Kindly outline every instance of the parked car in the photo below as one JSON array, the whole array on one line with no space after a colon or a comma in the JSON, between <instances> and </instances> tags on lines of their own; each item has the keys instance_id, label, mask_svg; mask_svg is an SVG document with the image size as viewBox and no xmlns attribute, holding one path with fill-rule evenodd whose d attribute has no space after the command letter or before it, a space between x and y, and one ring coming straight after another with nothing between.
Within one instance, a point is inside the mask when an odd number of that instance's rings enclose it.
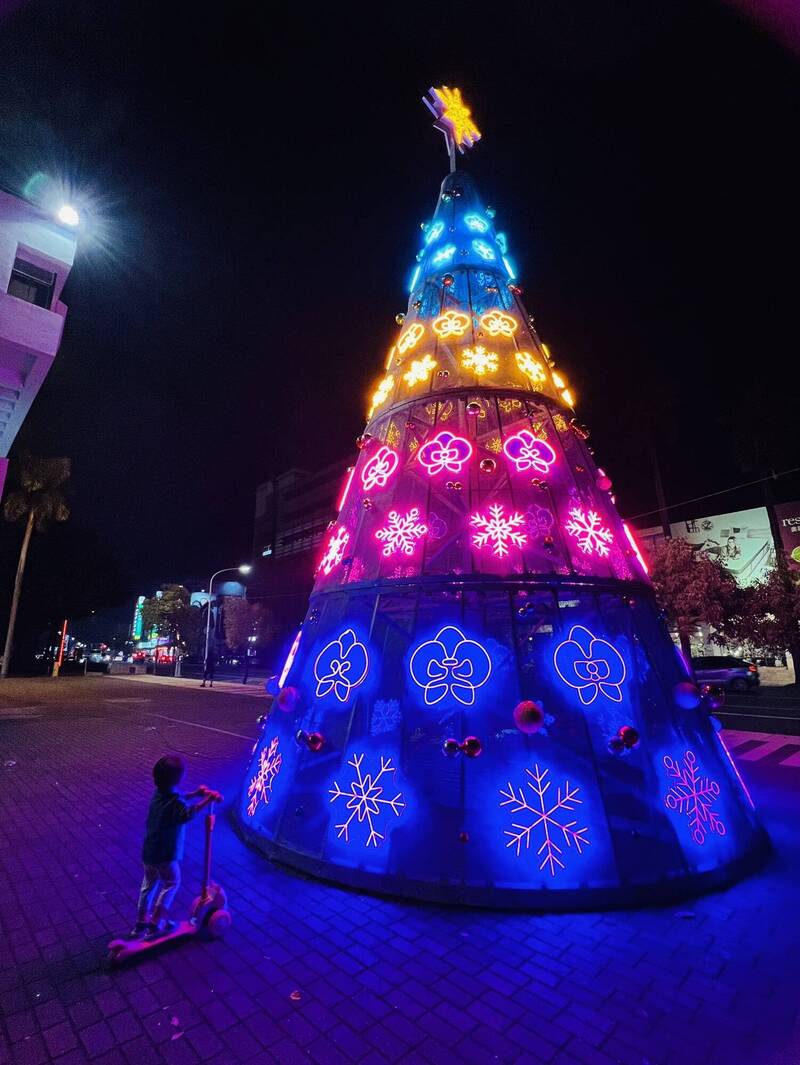
<instances>
[{"instance_id":1,"label":"parked car","mask_svg":"<svg viewBox=\"0 0 800 1065\"><path fill-rule=\"evenodd\" d=\"M696 679L700 684L716 684L733 691L745 691L758 685L760 681L758 666L743 659L732 656L704 656L691 659Z\"/></svg>"}]
</instances>

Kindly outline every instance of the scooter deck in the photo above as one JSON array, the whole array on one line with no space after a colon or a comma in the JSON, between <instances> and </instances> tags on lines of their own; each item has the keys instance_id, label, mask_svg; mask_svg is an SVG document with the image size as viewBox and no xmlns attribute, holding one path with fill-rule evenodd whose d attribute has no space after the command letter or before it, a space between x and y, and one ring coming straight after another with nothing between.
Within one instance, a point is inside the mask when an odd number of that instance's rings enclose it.
<instances>
[{"instance_id":1,"label":"scooter deck","mask_svg":"<svg viewBox=\"0 0 800 1065\"><path fill-rule=\"evenodd\" d=\"M145 953L149 950L162 946L176 940L196 934L200 926L195 922L186 920L181 922L172 930L157 937L149 938L118 938L111 941L108 945L108 949L112 962L118 962Z\"/></svg>"}]
</instances>

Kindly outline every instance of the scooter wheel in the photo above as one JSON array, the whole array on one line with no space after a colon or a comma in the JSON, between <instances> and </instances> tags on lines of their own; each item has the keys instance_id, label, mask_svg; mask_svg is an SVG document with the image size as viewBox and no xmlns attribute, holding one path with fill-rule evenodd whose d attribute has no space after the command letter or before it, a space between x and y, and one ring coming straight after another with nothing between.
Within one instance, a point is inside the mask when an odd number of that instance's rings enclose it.
<instances>
[{"instance_id":1,"label":"scooter wheel","mask_svg":"<svg viewBox=\"0 0 800 1065\"><path fill-rule=\"evenodd\" d=\"M222 937L228 930L232 922L231 913L223 908L212 913L209 918L207 924L208 931L212 937L217 938Z\"/></svg>"}]
</instances>

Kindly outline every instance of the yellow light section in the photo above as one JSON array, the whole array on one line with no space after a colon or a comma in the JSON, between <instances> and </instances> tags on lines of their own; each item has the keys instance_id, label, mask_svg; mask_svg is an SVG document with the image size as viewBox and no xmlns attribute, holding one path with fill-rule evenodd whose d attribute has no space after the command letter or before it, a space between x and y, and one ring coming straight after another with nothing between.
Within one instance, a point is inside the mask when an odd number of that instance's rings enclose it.
<instances>
[{"instance_id":1,"label":"yellow light section","mask_svg":"<svg viewBox=\"0 0 800 1065\"><path fill-rule=\"evenodd\" d=\"M518 323L513 317L505 314L498 310L494 310L484 315L480 318L480 325L487 332L490 337L503 337L512 338L518 327Z\"/></svg>"},{"instance_id":2,"label":"yellow light section","mask_svg":"<svg viewBox=\"0 0 800 1065\"><path fill-rule=\"evenodd\" d=\"M414 323L402 334L397 343L397 349L400 354L403 355L412 350L419 342L424 334L424 327L419 323Z\"/></svg>"},{"instance_id":3,"label":"yellow light section","mask_svg":"<svg viewBox=\"0 0 800 1065\"><path fill-rule=\"evenodd\" d=\"M541 365L528 352L518 351L516 354L516 360L519 370L528 377L534 385L538 386L544 383L546 379L545 373Z\"/></svg>"},{"instance_id":4,"label":"yellow light section","mask_svg":"<svg viewBox=\"0 0 800 1065\"><path fill-rule=\"evenodd\" d=\"M553 372L552 375L553 382L557 388L562 389L566 388L566 383L562 377L557 372Z\"/></svg>"},{"instance_id":5,"label":"yellow light section","mask_svg":"<svg viewBox=\"0 0 800 1065\"><path fill-rule=\"evenodd\" d=\"M388 354L387 359L385 366L385 370L389 370L392 364L393 359L396 351L396 347L392 347Z\"/></svg>"},{"instance_id":6,"label":"yellow light section","mask_svg":"<svg viewBox=\"0 0 800 1065\"><path fill-rule=\"evenodd\" d=\"M564 389L561 394L563 400L569 407L574 408L575 404L572 394L569 389Z\"/></svg>"},{"instance_id":7,"label":"yellow light section","mask_svg":"<svg viewBox=\"0 0 800 1065\"><path fill-rule=\"evenodd\" d=\"M544 354L548 362L552 362L552 358L551 353L547 344L542 342L541 346Z\"/></svg>"},{"instance_id":8,"label":"yellow light section","mask_svg":"<svg viewBox=\"0 0 800 1065\"><path fill-rule=\"evenodd\" d=\"M478 376L484 376L485 374L495 372L498 367L498 357L496 353L487 351L483 345L478 345L473 348L468 348L464 350L462 362L462 366L466 369L472 370Z\"/></svg>"},{"instance_id":9,"label":"yellow light section","mask_svg":"<svg viewBox=\"0 0 800 1065\"><path fill-rule=\"evenodd\" d=\"M368 417L371 417L375 410L382 406L388 398L391 392L394 381L393 375L387 374L379 383L372 397L371 404Z\"/></svg>"},{"instance_id":10,"label":"yellow light section","mask_svg":"<svg viewBox=\"0 0 800 1065\"><path fill-rule=\"evenodd\" d=\"M470 317L466 314L450 309L433 321L433 331L442 339L447 339L451 337L461 337L468 330L470 323Z\"/></svg>"},{"instance_id":11,"label":"yellow light section","mask_svg":"<svg viewBox=\"0 0 800 1065\"><path fill-rule=\"evenodd\" d=\"M463 101L460 89L441 86L432 90L441 109L439 117L439 121L447 127L456 146L460 148L471 147L481 138L481 134L474 122L469 109Z\"/></svg>"},{"instance_id":12,"label":"yellow light section","mask_svg":"<svg viewBox=\"0 0 800 1065\"><path fill-rule=\"evenodd\" d=\"M413 360L411 364L408 372L403 375L406 383L411 387L418 383L428 380L432 371L437 364L428 353L421 359Z\"/></svg>"}]
</instances>

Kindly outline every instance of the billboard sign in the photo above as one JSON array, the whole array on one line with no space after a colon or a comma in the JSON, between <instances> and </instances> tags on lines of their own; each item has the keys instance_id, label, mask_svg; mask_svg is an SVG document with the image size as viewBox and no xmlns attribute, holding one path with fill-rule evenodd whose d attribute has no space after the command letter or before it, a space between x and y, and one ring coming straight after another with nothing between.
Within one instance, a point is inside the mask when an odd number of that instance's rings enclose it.
<instances>
[{"instance_id":1,"label":"billboard sign","mask_svg":"<svg viewBox=\"0 0 800 1065\"><path fill-rule=\"evenodd\" d=\"M781 541L791 572L796 576L800 575L800 502L775 504L774 510L780 534Z\"/></svg>"}]
</instances>

